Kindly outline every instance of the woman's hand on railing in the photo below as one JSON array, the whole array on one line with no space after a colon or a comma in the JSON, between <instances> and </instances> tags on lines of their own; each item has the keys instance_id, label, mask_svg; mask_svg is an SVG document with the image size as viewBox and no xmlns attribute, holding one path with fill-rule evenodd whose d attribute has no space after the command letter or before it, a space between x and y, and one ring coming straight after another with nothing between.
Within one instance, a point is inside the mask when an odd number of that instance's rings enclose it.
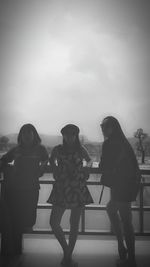
<instances>
[{"instance_id":1,"label":"woman's hand on railing","mask_svg":"<svg viewBox=\"0 0 150 267\"><path fill-rule=\"evenodd\" d=\"M40 162L39 176L40 177L41 177L45 174L43 173L46 173L46 169L48 162L48 160Z\"/></svg>"},{"instance_id":2,"label":"woman's hand on railing","mask_svg":"<svg viewBox=\"0 0 150 267\"><path fill-rule=\"evenodd\" d=\"M58 166L54 165L52 167L53 178L56 180L60 179L59 178L59 170Z\"/></svg>"},{"instance_id":3,"label":"woman's hand on railing","mask_svg":"<svg viewBox=\"0 0 150 267\"><path fill-rule=\"evenodd\" d=\"M85 167L87 167L91 168L93 163L93 160L91 160L87 162Z\"/></svg>"},{"instance_id":4,"label":"woman's hand on railing","mask_svg":"<svg viewBox=\"0 0 150 267\"><path fill-rule=\"evenodd\" d=\"M90 175L90 167L87 166L83 167L82 173L83 171L84 180L88 180Z\"/></svg>"},{"instance_id":5,"label":"woman's hand on railing","mask_svg":"<svg viewBox=\"0 0 150 267\"><path fill-rule=\"evenodd\" d=\"M99 173L102 173L102 168L101 163L100 161L98 165Z\"/></svg>"}]
</instances>

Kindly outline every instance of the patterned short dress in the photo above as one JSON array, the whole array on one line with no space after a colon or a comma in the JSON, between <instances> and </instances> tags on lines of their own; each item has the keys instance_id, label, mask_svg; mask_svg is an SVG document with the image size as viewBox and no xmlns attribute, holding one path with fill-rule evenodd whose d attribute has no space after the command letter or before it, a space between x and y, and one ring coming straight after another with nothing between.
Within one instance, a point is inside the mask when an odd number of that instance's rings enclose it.
<instances>
[{"instance_id":1,"label":"patterned short dress","mask_svg":"<svg viewBox=\"0 0 150 267\"><path fill-rule=\"evenodd\" d=\"M86 150L83 146L78 150L68 152L63 145L58 145L53 149L50 160L51 165L53 169L53 175L55 180L52 191L47 201L49 203L67 208L81 207L87 204L93 203L93 200L86 184L86 181L89 177L88 168L83 168L83 159L87 162L91 160Z\"/></svg>"}]
</instances>

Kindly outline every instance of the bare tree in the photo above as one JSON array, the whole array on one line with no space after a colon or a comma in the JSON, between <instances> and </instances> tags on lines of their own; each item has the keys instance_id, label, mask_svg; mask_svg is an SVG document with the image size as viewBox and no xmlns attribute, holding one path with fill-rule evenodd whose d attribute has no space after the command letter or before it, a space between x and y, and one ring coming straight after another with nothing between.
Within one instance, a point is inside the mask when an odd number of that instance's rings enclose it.
<instances>
[{"instance_id":1,"label":"bare tree","mask_svg":"<svg viewBox=\"0 0 150 267\"><path fill-rule=\"evenodd\" d=\"M134 138L135 136L138 140L137 150L140 151L141 155L141 163L144 164L145 162L145 153L144 140L145 140L147 136L146 132L145 134L142 128L139 128L134 134Z\"/></svg>"}]
</instances>

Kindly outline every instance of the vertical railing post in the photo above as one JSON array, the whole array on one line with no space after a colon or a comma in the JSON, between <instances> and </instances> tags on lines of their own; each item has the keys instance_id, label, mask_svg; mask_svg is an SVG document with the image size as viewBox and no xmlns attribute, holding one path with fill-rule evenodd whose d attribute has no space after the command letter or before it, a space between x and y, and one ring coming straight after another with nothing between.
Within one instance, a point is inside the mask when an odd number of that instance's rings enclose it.
<instances>
[{"instance_id":1,"label":"vertical railing post","mask_svg":"<svg viewBox=\"0 0 150 267\"><path fill-rule=\"evenodd\" d=\"M114 235L115 234L114 231L111 221L109 219L110 223L110 234ZM112 196L111 195L111 189L109 189L109 201L110 201ZM107 212L107 210L105 211ZM108 215L109 214L107 214L107 215Z\"/></svg>"},{"instance_id":2,"label":"vertical railing post","mask_svg":"<svg viewBox=\"0 0 150 267\"><path fill-rule=\"evenodd\" d=\"M81 218L81 234L84 234L85 232L85 208L82 209Z\"/></svg>"},{"instance_id":3,"label":"vertical railing post","mask_svg":"<svg viewBox=\"0 0 150 267\"><path fill-rule=\"evenodd\" d=\"M143 227L144 223L143 216L144 215L143 212L143 190L144 186L143 183L144 179L142 176L142 180L140 186L140 202L139 213L139 217L140 231L140 235L144 234L143 233Z\"/></svg>"}]
</instances>

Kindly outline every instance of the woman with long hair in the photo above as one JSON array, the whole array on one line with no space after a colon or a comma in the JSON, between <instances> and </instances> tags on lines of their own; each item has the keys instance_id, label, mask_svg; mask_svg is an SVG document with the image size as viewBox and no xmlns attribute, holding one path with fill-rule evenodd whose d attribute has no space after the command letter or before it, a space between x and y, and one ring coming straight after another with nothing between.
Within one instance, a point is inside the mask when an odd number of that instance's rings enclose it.
<instances>
[{"instance_id":1,"label":"woman with long hair","mask_svg":"<svg viewBox=\"0 0 150 267\"><path fill-rule=\"evenodd\" d=\"M61 133L63 137L63 144L56 146L53 150L51 155L50 162L52 168L53 174L55 180L53 188L47 203L51 203L53 204L50 220L50 224L53 231L63 250L64 256L62 262L61 261L62 266L71 267L77 266L77 263L73 262L72 255L74 249L77 238L80 216L85 204L93 203L93 200L86 185L86 181L89 176L88 169L91 165L91 160L85 148L80 144L79 137L79 128L75 125L69 124L62 128ZM66 209L71 209L70 220L70 228L69 239L68 244L63 231L60 224L63 215ZM83 168L83 159L87 162L87 167Z\"/></svg>"},{"instance_id":2,"label":"woman with long hair","mask_svg":"<svg viewBox=\"0 0 150 267\"><path fill-rule=\"evenodd\" d=\"M36 217L36 211L39 194L39 177L43 175L45 165L47 164L48 158L48 154L45 148L41 143L41 140L37 131L32 124L26 124L21 127L19 132L17 140L18 144L13 148L9 150L6 154L4 154L0 160L1 165L1 169L4 174L4 178L2 188L2 199L5 204L4 214L4 218L2 224L2 233L1 250L1 254L5 256L17 255L22 253L22 233L26 232L29 228L31 229L35 223ZM12 234L8 236L8 230L6 226L8 224L5 220L6 206L7 208L7 217L9 217L9 226L9 232ZM8 238L12 242L7 242Z\"/></svg>"},{"instance_id":3,"label":"woman with long hair","mask_svg":"<svg viewBox=\"0 0 150 267\"><path fill-rule=\"evenodd\" d=\"M102 148L102 153L100 165L100 171L102 174L101 183L111 188L111 198L107 206L107 212L111 222L112 226L117 238L118 244L118 250L120 258L117 262L117 266L124 266L125 262L127 264L125 266L136 267L135 254L135 240L134 231L132 223L131 202L136 200L137 194L139 189L140 181L140 172L136 158L133 150L126 137L125 136L117 119L111 116L107 116L102 122L101 127L104 137L104 140ZM125 238L125 245L122 231L122 227L121 222L122 220L124 234Z\"/></svg>"}]
</instances>

